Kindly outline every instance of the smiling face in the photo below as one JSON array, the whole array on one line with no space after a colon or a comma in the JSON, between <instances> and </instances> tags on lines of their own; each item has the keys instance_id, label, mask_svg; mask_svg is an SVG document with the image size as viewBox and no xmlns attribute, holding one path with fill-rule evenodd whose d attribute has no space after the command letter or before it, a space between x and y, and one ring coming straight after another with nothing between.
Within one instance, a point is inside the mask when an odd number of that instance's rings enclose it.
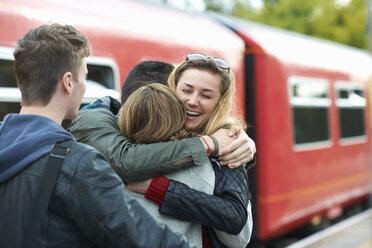
<instances>
[{"instance_id":1,"label":"smiling face","mask_svg":"<svg viewBox=\"0 0 372 248\"><path fill-rule=\"evenodd\" d=\"M187 110L186 129L190 131L198 131L205 125L213 113L221 97L221 91L220 87L222 79L220 75L204 69L191 68L184 71L179 79L176 89L176 94L184 104Z\"/></svg>"}]
</instances>

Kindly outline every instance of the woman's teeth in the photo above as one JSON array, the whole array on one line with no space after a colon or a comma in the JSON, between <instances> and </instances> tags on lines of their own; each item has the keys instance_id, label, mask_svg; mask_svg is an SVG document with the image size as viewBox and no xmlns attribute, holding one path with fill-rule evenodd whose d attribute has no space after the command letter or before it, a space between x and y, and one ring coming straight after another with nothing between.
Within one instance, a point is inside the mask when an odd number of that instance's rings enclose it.
<instances>
[{"instance_id":1,"label":"woman's teeth","mask_svg":"<svg viewBox=\"0 0 372 248\"><path fill-rule=\"evenodd\" d=\"M200 114L200 113L192 111L186 110L188 111L186 111L188 115L197 116L201 115Z\"/></svg>"}]
</instances>

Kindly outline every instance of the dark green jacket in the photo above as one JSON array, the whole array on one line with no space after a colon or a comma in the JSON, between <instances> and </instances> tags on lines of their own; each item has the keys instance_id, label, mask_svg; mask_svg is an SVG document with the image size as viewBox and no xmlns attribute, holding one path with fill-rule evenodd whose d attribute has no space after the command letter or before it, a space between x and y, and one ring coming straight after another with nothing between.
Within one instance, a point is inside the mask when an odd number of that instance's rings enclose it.
<instances>
[{"instance_id":1,"label":"dark green jacket","mask_svg":"<svg viewBox=\"0 0 372 248\"><path fill-rule=\"evenodd\" d=\"M69 129L78 141L85 143L94 147L104 155L114 169L123 180L128 181L136 181L154 177L154 176L167 174L197 165L201 165L206 163L208 158L201 141L198 137L184 139L154 144L134 144L128 139L121 134L117 122L117 118L109 109L99 108L80 111L78 117L74 119ZM191 157L188 161L180 163L176 161L187 157Z\"/></svg>"}]
</instances>

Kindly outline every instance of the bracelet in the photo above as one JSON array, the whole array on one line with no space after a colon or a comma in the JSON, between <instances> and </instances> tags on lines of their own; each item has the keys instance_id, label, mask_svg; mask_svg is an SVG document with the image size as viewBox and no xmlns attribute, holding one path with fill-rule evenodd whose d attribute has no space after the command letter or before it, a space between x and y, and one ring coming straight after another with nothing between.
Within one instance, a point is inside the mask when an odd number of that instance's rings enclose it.
<instances>
[{"instance_id":1,"label":"bracelet","mask_svg":"<svg viewBox=\"0 0 372 248\"><path fill-rule=\"evenodd\" d=\"M210 150L211 152L211 149L208 143L202 135L198 134L197 136L202 138L202 139L207 146L208 147L207 152L207 156L210 157L211 155Z\"/></svg>"},{"instance_id":2,"label":"bracelet","mask_svg":"<svg viewBox=\"0 0 372 248\"><path fill-rule=\"evenodd\" d=\"M215 148L214 150L211 154L211 156L217 157L216 156L218 155L219 151L219 147L217 139L213 136L209 136L212 140Z\"/></svg>"}]
</instances>

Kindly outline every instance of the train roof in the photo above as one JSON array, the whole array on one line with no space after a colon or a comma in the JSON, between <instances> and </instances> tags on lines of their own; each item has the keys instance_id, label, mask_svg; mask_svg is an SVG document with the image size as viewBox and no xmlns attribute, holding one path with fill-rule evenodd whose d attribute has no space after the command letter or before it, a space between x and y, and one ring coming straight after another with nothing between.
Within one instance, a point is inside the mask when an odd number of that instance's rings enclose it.
<instances>
[{"instance_id":1,"label":"train roof","mask_svg":"<svg viewBox=\"0 0 372 248\"><path fill-rule=\"evenodd\" d=\"M15 43L16 39L23 36L29 29L41 24L57 22L63 24L70 24L76 26L89 37L93 33L98 32L119 37L126 37L133 40L140 39L155 42L159 41L170 46L187 46L194 50L199 48L206 51L211 51L212 55L214 51L218 53L225 51L223 55L225 59L232 61L236 61L236 54L241 53L244 48L244 42L226 27L207 18L196 14L186 13L176 10L155 5L127 0L78 0L80 1L68 0L61 1L55 0L35 0L31 1L21 0L2 0L0 3L0 12L8 14L0 18L0 23L12 22L15 24L9 25L3 25L0 35L8 31L9 42ZM26 20L22 25L20 17Z\"/></svg>"},{"instance_id":2,"label":"train roof","mask_svg":"<svg viewBox=\"0 0 372 248\"><path fill-rule=\"evenodd\" d=\"M239 34L245 42L248 47L254 47L253 53L259 53L261 52L275 56L282 62L300 64L315 68L319 68L355 74L362 76L370 76L372 73L372 58L371 54L364 50L342 44L302 34L257 23L243 19L219 15L212 13L208 13L215 19L220 21Z\"/></svg>"}]
</instances>

